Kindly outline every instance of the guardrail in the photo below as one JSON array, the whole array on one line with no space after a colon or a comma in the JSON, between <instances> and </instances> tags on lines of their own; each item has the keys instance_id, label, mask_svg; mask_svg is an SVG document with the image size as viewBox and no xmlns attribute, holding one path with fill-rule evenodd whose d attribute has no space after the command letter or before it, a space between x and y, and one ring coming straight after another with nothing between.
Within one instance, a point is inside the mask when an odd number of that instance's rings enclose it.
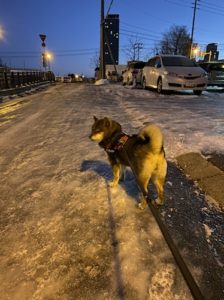
<instances>
[{"instance_id":1,"label":"guardrail","mask_svg":"<svg viewBox=\"0 0 224 300\"><path fill-rule=\"evenodd\" d=\"M35 83L47 81L55 81L55 77L53 72L49 71L48 72L44 72L39 70L21 69L15 69L1 68L0 66L0 90L3 89L7 89L20 87L28 85Z\"/></svg>"}]
</instances>

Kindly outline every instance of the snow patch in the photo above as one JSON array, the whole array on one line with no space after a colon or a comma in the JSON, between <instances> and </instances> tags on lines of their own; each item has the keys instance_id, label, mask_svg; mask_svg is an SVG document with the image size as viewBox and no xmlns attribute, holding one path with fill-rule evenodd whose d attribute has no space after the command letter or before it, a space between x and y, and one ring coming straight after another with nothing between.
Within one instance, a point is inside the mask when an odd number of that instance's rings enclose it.
<instances>
[{"instance_id":1,"label":"snow patch","mask_svg":"<svg viewBox=\"0 0 224 300\"><path fill-rule=\"evenodd\" d=\"M210 239L209 241L211 234L212 236L213 231L207 224L203 224L205 231L207 241L210 242Z\"/></svg>"},{"instance_id":2,"label":"snow patch","mask_svg":"<svg viewBox=\"0 0 224 300\"><path fill-rule=\"evenodd\" d=\"M149 287L148 291L149 297L148 295L148 300L182 300L186 299L187 300L186 295L176 295L173 290L173 286L175 281L175 269L174 265L170 264L161 264L161 265L157 267L157 269L152 278Z\"/></svg>"},{"instance_id":3,"label":"snow patch","mask_svg":"<svg viewBox=\"0 0 224 300\"><path fill-rule=\"evenodd\" d=\"M97 80L95 83L95 85L108 85L109 83L110 82L106 79L99 79L101 80Z\"/></svg>"}]
</instances>

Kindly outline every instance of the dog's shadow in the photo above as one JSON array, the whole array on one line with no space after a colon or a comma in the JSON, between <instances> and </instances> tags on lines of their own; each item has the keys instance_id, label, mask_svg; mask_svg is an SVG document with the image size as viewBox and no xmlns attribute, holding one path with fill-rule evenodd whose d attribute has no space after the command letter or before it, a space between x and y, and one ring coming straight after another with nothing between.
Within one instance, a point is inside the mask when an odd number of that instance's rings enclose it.
<instances>
[{"instance_id":1,"label":"dog's shadow","mask_svg":"<svg viewBox=\"0 0 224 300\"><path fill-rule=\"evenodd\" d=\"M108 182L112 180L113 176L111 166L107 163L103 161L97 160L84 160L81 165L80 171L83 172L90 170L94 171L95 173L104 178L106 182ZM126 168L125 176L125 180L119 182L119 185L124 189L126 193L136 201L138 201L139 195L139 190L137 185L136 180L130 168ZM152 187L151 192L151 196L155 197L154 189Z\"/></svg>"},{"instance_id":2,"label":"dog's shadow","mask_svg":"<svg viewBox=\"0 0 224 300\"><path fill-rule=\"evenodd\" d=\"M83 172L90 170L95 172L97 174L102 177L107 181L112 180L112 172L110 166L104 162L99 160L84 160L81 165L80 171Z\"/></svg>"}]
</instances>

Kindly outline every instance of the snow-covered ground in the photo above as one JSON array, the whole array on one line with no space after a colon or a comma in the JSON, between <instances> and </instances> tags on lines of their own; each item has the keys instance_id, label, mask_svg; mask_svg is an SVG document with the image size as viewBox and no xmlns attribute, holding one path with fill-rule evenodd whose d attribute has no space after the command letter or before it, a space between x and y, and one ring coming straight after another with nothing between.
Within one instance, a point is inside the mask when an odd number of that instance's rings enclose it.
<instances>
[{"instance_id":1,"label":"snow-covered ground","mask_svg":"<svg viewBox=\"0 0 224 300\"><path fill-rule=\"evenodd\" d=\"M132 125L136 130L148 122L156 123L162 127L165 137L165 147L168 158L173 158L181 154L193 151L206 152L216 151L224 153L224 93L214 93L205 92L199 97L189 93L163 95L159 95L151 91L147 91L140 89L135 89L120 87L114 89L110 86L103 87L107 93L113 95L114 101L118 100L120 107L120 114L129 115L132 121Z\"/></svg>"},{"instance_id":2,"label":"snow-covered ground","mask_svg":"<svg viewBox=\"0 0 224 300\"><path fill-rule=\"evenodd\" d=\"M148 122L155 122L162 128L165 138L165 148L168 159L173 160L178 155L192 151L224 151L224 94L206 93L199 97L190 94L180 95L158 95L154 92L114 85L92 85L60 84L41 93L10 101L0 105L0 212L0 294L2 300L84 299L115 300L119 299L136 300L189 300L191 296L153 217L148 209L139 212L135 206L138 196L138 190L132 174L128 172L126 182L113 189L108 188L107 182L111 177L111 171L104 151L88 139L94 115L98 117L108 116L120 122L127 133L135 133ZM207 217L212 210L195 186L188 191L182 174L177 173L171 163L165 188L167 205L161 214L169 220L177 218L174 230L183 230L177 240L197 281L209 300L215 295L223 295L220 285L221 271L224 263L221 250L213 247L212 238L220 227L213 229ZM224 217L220 213L217 223Z\"/></svg>"}]
</instances>

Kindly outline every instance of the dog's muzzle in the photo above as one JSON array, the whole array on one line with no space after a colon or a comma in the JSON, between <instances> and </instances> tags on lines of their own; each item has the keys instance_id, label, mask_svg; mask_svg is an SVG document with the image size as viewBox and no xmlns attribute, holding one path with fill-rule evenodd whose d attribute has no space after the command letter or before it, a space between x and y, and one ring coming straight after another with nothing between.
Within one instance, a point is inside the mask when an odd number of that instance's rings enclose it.
<instances>
[{"instance_id":1,"label":"dog's muzzle","mask_svg":"<svg viewBox=\"0 0 224 300\"><path fill-rule=\"evenodd\" d=\"M98 132L90 134L89 138L93 141L101 142L102 141L104 137L104 133L102 132Z\"/></svg>"}]
</instances>

